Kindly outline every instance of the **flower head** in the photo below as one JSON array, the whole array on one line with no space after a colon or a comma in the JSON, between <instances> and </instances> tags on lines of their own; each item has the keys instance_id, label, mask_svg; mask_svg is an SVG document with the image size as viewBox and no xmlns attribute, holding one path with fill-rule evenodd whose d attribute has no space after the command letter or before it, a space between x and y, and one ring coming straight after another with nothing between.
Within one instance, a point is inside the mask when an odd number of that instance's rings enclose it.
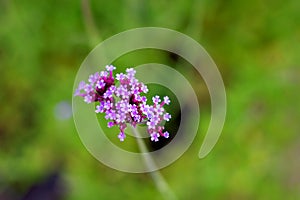
<instances>
[{"instance_id":1,"label":"flower head","mask_svg":"<svg viewBox=\"0 0 300 200\"><path fill-rule=\"evenodd\" d=\"M164 105L165 104L169 105L170 102L169 97L165 96L162 102L158 95L152 98L154 105L148 105L146 97L141 94L143 93L147 93L148 89L146 85L138 81L135 77L136 71L132 68L126 69L126 74L121 73L117 74L115 79L112 72L117 68L112 65L106 65L106 71L97 72L89 76L88 83L81 81L74 95L83 97L86 103L90 103L97 102L95 113L105 113L105 119L110 120L107 124L108 127L118 126L120 130L118 137L120 141L124 141L126 137L124 131L128 125L125 124L130 124L134 127L138 124L146 124L151 141L158 142L160 136L166 138L170 137L167 131L163 132L164 128L161 124L165 121L169 121L171 119L171 115L165 112ZM118 87L115 80L120 81Z\"/></svg>"}]
</instances>

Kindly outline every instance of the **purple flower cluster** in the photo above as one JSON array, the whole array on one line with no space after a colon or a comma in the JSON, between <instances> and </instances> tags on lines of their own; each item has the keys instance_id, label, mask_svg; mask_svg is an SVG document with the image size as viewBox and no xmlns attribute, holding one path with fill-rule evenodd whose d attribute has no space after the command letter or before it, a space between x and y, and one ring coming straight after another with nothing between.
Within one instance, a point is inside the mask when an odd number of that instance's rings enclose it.
<instances>
[{"instance_id":1,"label":"purple flower cluster","mask_svg":"<svg viewBox=\"0 0 300 200\"><path fill-rule=\"evenodd\" d=\"M88 83L80 82L78 87L75 92L75 96L79 96L83 97L86 103L98 102L100 103L96 107L95 113L105 113L105 118L109 121L107 125L108 127L119 126L120 132L118 138L123 142L126 136L124 132L128 122L134 127L138 124L146 124L148 128L147 129L152 141L158 142L160 136L167 138L169 137L169 133L165 131L162 122L171 120L171 115L164 110L163 105L169 105L170 103L169 97L165 96L162 101L158 95L152 98L153 104L148 106L146 97L141 95L141 93L147 93L148 89L146 85L136 79L135 76L136 71L132 68L125 69L127 74L119 73L114 79L113 72L116 68L111 65L106 65L106 71L97 72L89 76ZM116 84L117 80L120 84Z\"/></svg>"}]
</instances>

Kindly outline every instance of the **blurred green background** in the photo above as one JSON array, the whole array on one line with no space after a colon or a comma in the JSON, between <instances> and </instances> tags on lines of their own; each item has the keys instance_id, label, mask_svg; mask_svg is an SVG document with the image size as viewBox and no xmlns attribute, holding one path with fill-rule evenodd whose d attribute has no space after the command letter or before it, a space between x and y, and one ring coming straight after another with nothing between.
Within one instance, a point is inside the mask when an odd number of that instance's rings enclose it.
<instances>
[{"instance_id":1,"label":"blurred green background","mask_svg":"<svg viewBox=\"0 0 300 200\"><path fill-rule=\"evenodd\" d=\"M179 199L300 199L300 129L299 125L300 113L300 95L299 91L300 79L300 1L296 0L255 0L250 2L234 0L224 1L217 0L193 1L148 1L142 0L102 1L90 0L76 1L0 0L0 160L0 200L34 199L162 199L149 174L126 174L106 167L93 158L84 147L77 134L71 114L71 103L74 78L82 61L99 42L113 35L131 28L147 26L165 27L179 31L192 37L204 47L215 61L223 77L227 92L228 108L226 123L220 139L214 149L205 159L199 160L197 155L210 119L210 104L209 95L204 84L195 89L198 94L201 110L201 117L199 133L189 150L177 161L161 171L164 176ZM118 65L132 65L169 59L165 53L143 51L139 53L128 55L126 62L118 59ZM180 58L165 62L180 66ZM185 75L196 81L191 70Z\"/></svg>"}]
</instances>

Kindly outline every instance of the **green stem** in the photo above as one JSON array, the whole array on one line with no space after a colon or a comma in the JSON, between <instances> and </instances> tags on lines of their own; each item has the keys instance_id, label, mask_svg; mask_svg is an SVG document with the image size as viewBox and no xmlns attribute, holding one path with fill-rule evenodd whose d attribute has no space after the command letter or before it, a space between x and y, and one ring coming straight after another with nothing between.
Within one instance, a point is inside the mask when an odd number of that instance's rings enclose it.
<instances>
[{"instance_id":1,"label":"green stem","mask_svg":"<svg viewBox=\"0 0 300 200\"><path fill-rule=\"evenodd\" d=\"M84 21L85 27L86 25L86 29L88 36L90 45L93 49L95 45L97 45L101 40L101 38L98 30L94 20L93 14L91 9L90 0L82 0L81 3L82 10Z\"/></svg>"},{"instance_id":2,"label":"green stem","mask_svg":"<svg viewBox=\"0 0 300 200\"><path fill-rule=\"evenodd\" d=\"M157 171L155 171L149 172L157 188L165 199L168 200L173 200L177 199L175 195L162 175L159 171L158 169ZM144 153L148 152L147 148L142 138L140 138L140 134L137 129L132 127L133 132L136 137L138 145L139 148L142 153ZM144 159L144 161L148 169L152 169L157 168L155 163L150 154L145 154Z\"/></svg>"}]
</instances>

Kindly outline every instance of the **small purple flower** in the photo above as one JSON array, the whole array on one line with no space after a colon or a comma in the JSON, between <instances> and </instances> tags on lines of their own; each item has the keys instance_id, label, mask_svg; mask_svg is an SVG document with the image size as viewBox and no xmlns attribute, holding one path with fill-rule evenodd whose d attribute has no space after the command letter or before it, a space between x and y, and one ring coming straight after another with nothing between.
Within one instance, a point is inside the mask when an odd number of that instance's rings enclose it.
<instances>
[{"instance_id":1,"label":"small purple flower","mask_svg":"<svg viewBox=\"0 0 300 200\"><path fill-rule=\"evenodd\" d=\"M97 104L95 112L98 113L103 113L104 111L104 105L102 104L98 105Z\"/></svg>"},{"instance_id":2,"label":"small purple flower","mask_svg":"<svg viewBox=\"0 0 300 200\"><path fill-rule=\"evenodd\" d=\"M122 73L116 75L116 79L120 81L124 80L126 76Z\"/></svg>"},{"instance_id":3,"label":"small purple flower","mask_svg":"<svg viewBox=\"0 0 300 200\"><path fill-rule=\"evenodd\" d=\"M82 95L79 89L77 88L75 91L74 96L81 96Z\"/></svg>"},{"instance_id":4,"label":"small purple flower","mask_svg":"<svg viewBox=\"0 0 300 200\"><path fill-rule=\"evenodd\" d=\"M108 110L107 109L106 114L105 118L107 119L114 120L116 119L116 115L115 110Z\"/></svg>"},{"instance_id":5,"label":"small purple flower","mask_svg":"<svg viewBox=\"0 0 300 200\"><path fill-rule=\"evenodd\" d=\"M165 96L164 99L164 103L168 105L170 104L170 101L168 96Z\"/></svg>"},{"instance_id":6,"label":"small purple flower","mask_svg":"<svg viewBox=\"0 0 300 200\"><path fill-rule=\"evenodd\" d=\"M126 70L127 74L129 78L134 78L136 72L133 68L129 68L127 69Z\"/></svg>"},{"instance_id":7,"label":"small purple flower","mask_svg":"<svg viewBox=\"0 0 300 200\"><path fill-rule=\"evenodd\" d=\"M87 94L84 98L84 101L87 103L92 103L94 99L93 96L88 94L88 96Z\"/></svg>"},{"instance_id":8,"label":"small purple flower","mask_svg":"<svg viewBox=\"0 0 300 200\"><path fill-rule=\"evenodd\" d=\"M154 96L156 97L152 97L152 100L154 104L157 104L161 101L158 95Z\"/></svg>"},{"instance_id":9,"label":"small purple flower","mask_svg":"<svg viewBox=\"0 0 300 200\"><path fill-rule=\"evenodd\" d=\"M117 68L112 65L107 65L106 67L107 71L112 71L116 69Z\"/></svg>"},{"instance_id":10,"label":"small purple flower","mask_svg":"<svg viewBox=\"0 0 300 200\"><path fill-rule=\"evenodd\" d=\"M155 142L159 141L158 137L161 136L157 133L155 132L151 134L151 141L155 141Z\"/></svg>"},{"instance_id":11,"label":"small purple flower","mask_svg":"<svg viewBox=\"0 0 300 200\"><path fill-rule=\"evenodd\" d=\"M157 125L156 121L149 121L146 123L148 127L148 129L155 129L156 123Z\"/></svg>"},{"instance_id":12,"label":"small purple flower","mask_svg":"<svg viewBox=\"0 0 300 200\"><path fill-rule=\"evenodd\" d=\"M168 113L166 113L166 115L165 113L163 117L165 121L169 121L171 119L171 115Z\"/></svg>"},{"instance_id":13,"label":"small purple flower","mask_svg":"<svg viewBox=\"0 0 300 200\"><path fill-rule=\"evenodd\" d=\"M105 83L103 79L99 80L96 82L96 86L99 90L100 89L104 88L106 84Z\"/></svg>"},{"instance_id":14,"label":"small purple flower","mask_svg":"<svg viewBox=\"0 0 300 200\"><path fill-rule=\"evenodd\" d=\"M115 123L111 121L107 123L107 127L110 128L114 126L115 124Z\"/></svg>"},{"instance_id":15,"label":"small purple flower","mask_svg":"<svg viewBox=\"0 0 300 200\"><path fill-rule=\"evenodd\" d=\"M167 131L163 132L164 128L161 124L165 121L169 121L171 119L171 115L165 112L164 105L170 103L169 97L165 96L163 101L160 105L161 100L158 95L152 98L154 105L148 105L146 97L141 94L143 93L147 93L148 89L146 85L138 81L135 77L136 71L132 68L126 69L126 74L121 73L116 75L116 80L120 83L117 87L114 79L113 72L116 68L112 65L106 65L106 71L97 72L89 76L88 84L83 81L80 82L78 87L75 91L74 95L83 97L85 102L88 103L98 102L100 104L96 106L95 113L105 113L105 119L110 120L107 124L107 127L119 126L120 132L118 137L122 142L126 137L124 131L128 125L125 124L130 124L134 127L138 124L143 123L147 125L147 129L150 136L151 141L158 142L160 136L167 138L169 137L169 133Z\"/></svg>"},{"instance_id":16,"label":"small purple flower","mask_svg":"<svg viewBox=\"0 0 300 200\"><path fill-rule=\"evenodd\" d=\"M158 115L162 115L164 112L164 108L159 105L157 105L156 109L155 107L155 111Z\"/></svg>"},{"instance_id":17,"label":"small purple flower","mask_svg":"<svg viewBox=\"0 0 300 200\"><path fill-rule=\"evenodd\" d=\"M144 93L147 93L149 91L146 85L142 84L141 89Z\"/></svg>"},{"instance_id":18,"label":"small purple flower","mask_svg":"<svg viewBox=\"0 0 300 200\"><path fill-rule=\"evenodd\" d=\"M85 88L86 83L83 81L82 81L79 83L78 90L81 90Z\"/></svg>"},{"instance_id":19,"label":"small purple flower","mask_svg":"<svg viewBox=\"0 0 300 200\"><path fill-rule=\"evenodd\" d=\"M106 71L101 71L100 74L101 77L107 77L108 76L108 72Z\"/></svg>"},{"instance_id":20,"label":"small purple flower","mask_svg":"<svg viewBox=\"0 0 300 200\"><path fill-rule=\"evenodd\" d=\"M119 138L122 143L126 137L126 135L122 132L120 132L118 136L118 138Z\"/></svg>"},{"instance_id":21,"label":"small purple flower","mask_svg":"<svg viewBox=\"0 0 300 200\"><path fill-rule=\"evenodd\" d=\"M166 130L166 133L165 131L163 135L165 138L169 138L169 134Z\"/></svg>"},{"instance_id":22,"label":"small purple flower","mask_svg":"<svg viewBox=\"0 0 300 200\"><path fill-rule=\"evenodd\" d=\"M95 91L94 90L93 86L89 84L86 84L84 88L84 91L88 93Z\"/></svg>"},{"instance_id":23,"label":"small purple flower","mask_svg":"<svg viewBox=\"0 0 300 200\"><path fill-rule=\"evenodd\" d=\"M114 93L110 90L107 90L103 95L104 98L111 98L113 94Z\"/></svg>"},{"instance_id":24,"label":"small purple flower","mask_svg":"<svg viewBox=\"0 0 300 200\"><path fill-rule=\"evenodd\" d=\"M90 75L88 80L90 83L90 84L94 85L98 80L100 76L98 72L97 72L94 74Z\"/></svg>"}]
</instances>

